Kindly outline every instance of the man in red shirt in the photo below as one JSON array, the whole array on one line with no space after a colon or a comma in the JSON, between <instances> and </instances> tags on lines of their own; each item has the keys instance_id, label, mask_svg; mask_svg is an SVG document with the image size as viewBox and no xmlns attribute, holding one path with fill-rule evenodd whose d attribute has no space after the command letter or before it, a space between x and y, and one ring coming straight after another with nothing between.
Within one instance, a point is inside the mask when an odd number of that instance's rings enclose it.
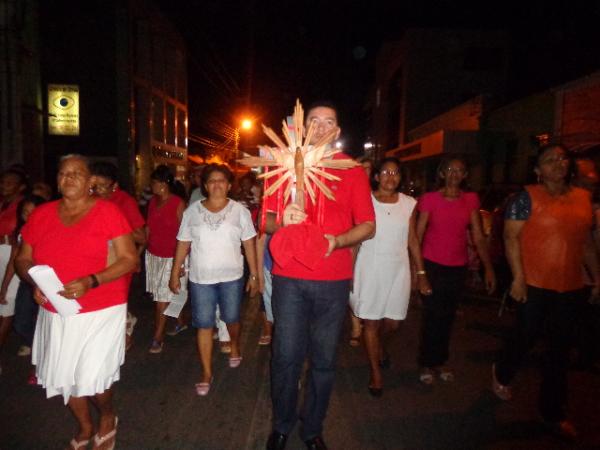
<instances>
[{"instance_id":1,"label":"man in red shirt","mask_svg":"<svg viewBox=\"0 0 600 450\"><path fill-rule=\"evenodd\" d=\"M340 178L340 181L323 180L335 195L335 202L322 196L320 206L307 208L306 213L292 203L285 207L282 224L276 224L277 194L265 199L267 233L274 233L273 240L276 244L278 228L303 223L318 224L322 231L322 243L317 242L312 236L306 240L296 239L294 245L305 246L306 241L314 241L314 248L302 250L310 256L306 259L295 256L278 258L274 250L273 281L272 297L275 329L272 352L271 376L274 426L266 449L283 449L298 417L297 408L298 386L305 358L308 356L310 360L301 419L303 423L301 436L309 449L326 449L322 436L322 423L325 417L335 375L335 353L348 304L352 267L351 248L375 234L375 219L368 181L363 169L358 166L347 170L326 170ZM336 110L331 104L323 102L312 105L308 110L306 122L316 127L311 144L315 143L328 132L338 127ZM318 246L324 249L324 256L318 256Z\"/></svg>"},{"instance_id":2,"label":"man in red shirt","mask_svg":"<svg viewBox=\"0 0 600 450\"><path fill-rule=\"evenodd\" d=\"M94 192L100 197L110 201L116 205L125 217L132 230L132 235L136 248L138 256L138 262L146 243L146 236L144 227L145 222L139 210L136 200L126 192L120 189L117 179L118 168L113 164L108 162L100 161L91 165L91 171L94 176ZM126 349L129 350L132 345L132 337L133 329L137 321L136 317L128 311L127 315L126 330Z\"/></svg>"}]
</instances>

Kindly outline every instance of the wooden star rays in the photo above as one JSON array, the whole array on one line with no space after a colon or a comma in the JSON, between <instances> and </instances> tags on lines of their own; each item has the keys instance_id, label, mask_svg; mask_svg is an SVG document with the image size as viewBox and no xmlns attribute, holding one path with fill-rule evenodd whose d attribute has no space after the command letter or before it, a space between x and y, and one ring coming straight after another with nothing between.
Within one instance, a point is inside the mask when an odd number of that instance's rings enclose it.
<instances>
[{"instance_id":1,"label":"wooden star rays","mask_svg":"<svg viewBox=\"0 0 600 450\"><path fill-rule=\"evenodd\" d=\"M294 180L296 184L296 196L295 203L304 210L304 192L307 192L314 205L316 201L316 194L320 191L331 200L335 200L335 196L322 179L339 182L340 178L324 170L325 168L336 169L347 169L359 165L350 158L338 159L332 159L333 155L342 151L328 146L336 138L338 131L337 127L329 131L311 145L311 141L316 130L316 124L311 122L305 134L304 119L304 112L300 102L297 98L291 126L284 119L282 130L284 140L280 139L274 131L263 124L263 131L276 147L259 146L268 157L260 157L248 156L238 161L249 167L265 167L265 172L258 177L267 180L273 177L278 177L264 192L265 197L271 195L280 189L284 189L284 205L289 199Z\"/></svg>"}]
</instances>

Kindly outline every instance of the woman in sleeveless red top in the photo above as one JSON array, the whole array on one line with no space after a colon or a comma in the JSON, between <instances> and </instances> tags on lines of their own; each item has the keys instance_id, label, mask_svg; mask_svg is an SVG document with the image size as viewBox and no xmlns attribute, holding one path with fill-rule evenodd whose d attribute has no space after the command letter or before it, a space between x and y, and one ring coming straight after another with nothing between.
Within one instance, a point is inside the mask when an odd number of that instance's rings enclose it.
<instances>
[{"instance_id":1,"label":"woman in sleeveless red top","mask_svg":"<svg viewBox=\"0 0 600 450\"><path fill-rule=\"evenodd\" d=\"M147 229L146 274L146 290L152 293L155 304L155 330L153 340L149 349L150 353L158 353L162 352L167 317L163 314L174 296L168 286L176 244L176 237L185 207L185 202L176 193L175 179L166 165L160 165L151 173L151 187L153 194L148 206ZM179 329L185 327L179 318Z\"/></svg>"},{"instance_id":2,"label":"woman in sleeveless red top","mask_svg":"<svg viewBox=\"0 0 600 450\"><path fill-rule=\"evenodd\" d=\"M14 243L14 238L13 233L17 223L17 216L16 211L19 203L26 188L25 174L15 170L8 170L2 176L1 184L0 219L0 282L5 279L3 284L6 288L0 289L0 349L10 332L15 307L16 291L19 283L17 277L14 276L14 268L11 256L12 246Z\"/></svg>"}]
</instances>

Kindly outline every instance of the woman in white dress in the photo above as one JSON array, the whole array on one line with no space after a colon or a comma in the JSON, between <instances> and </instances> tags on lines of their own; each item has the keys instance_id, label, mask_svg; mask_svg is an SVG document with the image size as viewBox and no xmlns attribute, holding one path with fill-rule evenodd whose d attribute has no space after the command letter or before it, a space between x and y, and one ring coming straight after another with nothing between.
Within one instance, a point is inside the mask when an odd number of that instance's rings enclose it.
<instances>
[{"instance_id":1,"label":"woman in white dress","mask_svg":"<svg viewBox=\"0 0 600 450\"><path fill-rule=\"evenodd\" d=\"M355 266L353 291L350 298L350 303L355 315L364 321L364 340L367 354L371 368L370 381L368 386L370 394L379 398L383 391L383 382L381 368L389 366L389 360L383 345L385 335L399 328L399 321L406 318L411 287L411 277L409 251L416 267L418 291L427 296L432 293L424 269L424 265L416 233L415 199L398 192L401 178L399 161L395 158L384 158L376 169L374 177L377 187L372 196L376 217L377 229L375 237L363 242L359 250Z\"/></svg>"}]
</instances>

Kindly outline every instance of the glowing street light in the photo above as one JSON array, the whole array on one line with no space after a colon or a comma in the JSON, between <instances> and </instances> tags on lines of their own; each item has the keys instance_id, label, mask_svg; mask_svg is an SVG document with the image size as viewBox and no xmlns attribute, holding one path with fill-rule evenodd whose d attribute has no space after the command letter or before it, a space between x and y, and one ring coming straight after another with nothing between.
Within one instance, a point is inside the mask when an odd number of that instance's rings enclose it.
<instances>
[{"instance_id":1,"label":"glowing street light","mask_svg":"<svg viewBox=\"0 0 600 450\"><path fill-rule=\"evenodd\" d=\"M241 128L244 130L249 130L252 128L253 124L252 120L247 118L246 118L241 121Z\"/></svg>"},{"instance_id":2,"label":"glowing street light","mask_svg":"<svg viewBox=\"0 0 600 450\"><path fill-rule=\"evenodd\" d=\"M235 171L237 175L238 167L239 152L240 134L240 130L249 131L253 128L253 123L252 119L248 118L243 118L240 122L238 127L235 128L235 140L234 144L235 144L234 150L235 160Z\"/></svg>"}]
</instances>

